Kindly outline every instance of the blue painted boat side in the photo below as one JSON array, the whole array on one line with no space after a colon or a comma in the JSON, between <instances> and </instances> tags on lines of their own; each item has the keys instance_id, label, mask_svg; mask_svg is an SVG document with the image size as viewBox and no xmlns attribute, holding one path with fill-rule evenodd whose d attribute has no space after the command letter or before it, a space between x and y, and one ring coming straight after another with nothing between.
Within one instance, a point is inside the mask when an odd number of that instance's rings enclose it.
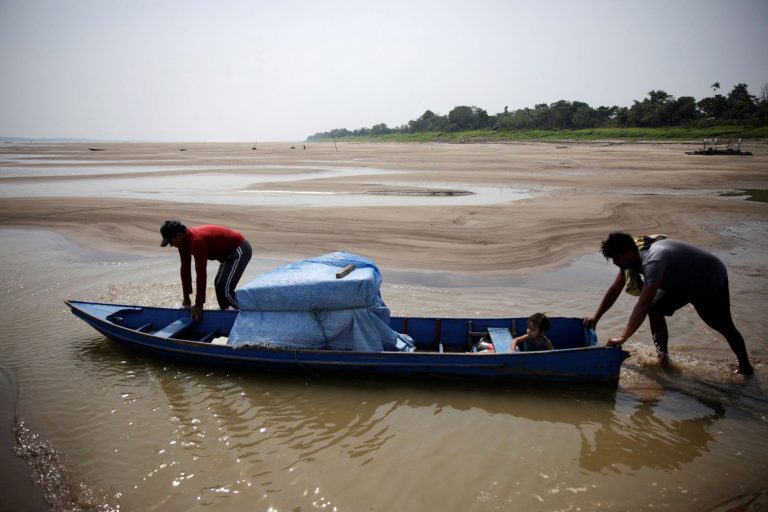
<instances>
[{"instance_id":1,"label":"blue painted boat side","mask_svg":"<svg viewBox=\"0 0 768 512\"><path fill-rule=\"evenodd\" d=\"M474 379L607 382L617 381L621 364L628 354L619 348L600 347L593 344L579 348L567 348L549 352L476 354L462 352L450 353L426 352L361 352L250 347L235 349L229 346L182 339L156 337L152 333L181 318L188 318L189 312L185 310L66 301L73 313L105 336L131 349L151 355L192 362L271 370L343 373L347 372L362 373L367 375L434 376ZM219 329L222 334L227 333L237 313L232 311L211 311L205 313L203 322L196 326L197 330ZM464 333L449 329L451 324L465 330L467 319L432 319L432 336L437 328L446 330L440 334L453 341ZM127 318L135 325L151 319L150 333L117 324ZM517 319L498 319L482 320L472 319L479 325L509 323ZM423 326L429 325L427 319L407 319ZM425 333L419 333L417 328L417 333L425 343L432 344ZM591 334L582 332L583 337Z\"/></svg>"}]
</instances>

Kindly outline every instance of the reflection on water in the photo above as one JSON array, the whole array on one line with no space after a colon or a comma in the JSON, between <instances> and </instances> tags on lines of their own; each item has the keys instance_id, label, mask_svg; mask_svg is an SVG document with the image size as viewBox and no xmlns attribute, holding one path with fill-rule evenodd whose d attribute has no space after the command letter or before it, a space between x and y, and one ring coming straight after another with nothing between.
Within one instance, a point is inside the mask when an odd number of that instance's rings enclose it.
<instances>
[{"instance_id":1,"label":"reflection on water","mask_svg":"<svg viewBox=\"0 0 768 512\"><path fill-rule=\"evenodd\" d=\"M467 388L458 384L428 381L410 385L379 381L348 381L330 378L305 378L227 370L152 360L127 352L110 342L94 340L78 353L79 365L86 374L114 376L116 367L132 368L144 377L135 382L135 392L119 384L121 394L149 403L125 403L126 407L145 409L152 404L163 404L159 411L169 426L145 463L141 486L175 464L185 471L169 471L165 478L173 486L189 486L198 503L213 504L227 496L239 507L236 497L255 487L268 494L287 492L311 497L319 468L363 476L358 485L374 490L377 480L373 475L386 468L393 485L436 471L435 462L411 455L411 450L450 465L444 451L461 458L496 447L502 450L491 477L510 485L510 478L528 478L518 463L530 462L543 474L558 474L558 482L531 480L527 485L547 489L598 489L603 476L678 471L711 451L726 410L721 404L704 402L671 390L640 399L627 390L604 388L568 388L529 386L495 390L480 383ZM449 487L471 482L474 478L449 472L442 476ZM556 493L545 500L553 506L563 506L575 498ZM204 475L212 457L216 460L216 479L208 481ZM545 450L541 445L535 439L548 439ZM572 461L559 457L572 452ZM379 460L396 456L399 462ZM158 393L146 394L146 385ZM481 460L477 472L487 465ZM110 350L98 349L99 342Z\"/></svg>"},{"instance_id":2,"label":"reflection on water","mask_svg":"<svg viewBox=\"0 0 768 512\"><path fill-rule=\"evenodd\" d=\"M177 267L150 260L114 258L110 264L77 251L46 233L0 231L2 278L0 317L6 338L0 346L0 358L16 377L21 391L18 413L25 426L59 453L76 500L88 501L88 495L116 497L122 510L190 510L204 504L228 510L421 510L554 510L635 509L690 510L692 504L714 503L763 490L768 470L764 455L768 450L764 419L727 395L762 394L760 384L722 383L718 392L694 393L689 381L701 382L701 376L658 375L631 359L618 388L475 384L470 386L426 380L415 382L287 376L184 364L145 357L108 341L71 315L60 301L66 297L96 300L111 294L128 302L166 303L178 292ZM467 301L477 305L478 296L498 303L504 291L489 286L474 293L464 287L458 300L455 291L406 289L416 303L437 297L443 314L459 313ZM562 283L573 283L577 302L594 299L581 289L579 267L604 264L588 258L561 272ZM517 282L529 299L540 280ZM546 295L564 301L563 291ZM84 508L98 509L96 500Z\"/></svg>"},{"instance_id":3,"label":"reflection on water","mask_svg":"<svg viewBox=\"0 0 768 512\"><path fill-rule=\"evenodd\" d=\"M719 403L707 404L673 392L647 400L625 400L610 419L599 425L590 425L582 434L580 464L583 469L600 472L623 472L629 469L635 471L645 468L668 471L678 470L685 464L700 456L714 440L712 428L716 421L725 417L725 408Z\"/></svg>"}]
</instances>

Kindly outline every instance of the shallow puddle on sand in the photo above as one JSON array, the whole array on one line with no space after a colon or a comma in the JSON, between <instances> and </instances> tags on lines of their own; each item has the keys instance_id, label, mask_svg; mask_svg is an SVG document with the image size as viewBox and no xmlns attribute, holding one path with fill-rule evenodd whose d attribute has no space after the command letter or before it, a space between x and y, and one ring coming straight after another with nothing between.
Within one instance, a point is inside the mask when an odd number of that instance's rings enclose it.
<instances>
[{"instance_id":1,"label":"shallow puddle on sand","mask_svg":"<svg viewBox=\"0 0 768 512\"><path fill-rule=\"evenodd\" d=\"M457 184L395 183L390 185L398 187L407 187L411 193L383 194L379 193L332 191L248 190L255 184L280 183L346 177L373 176L403 172L387 169L294 167L268 166L221 170L172 166L96 166L92 167L33 168L0 168L0 177L46 177L47 179L1 182L0 197L107 197L156 200L159 196L165 201L186 202L204 202L213 204L290 207L416 206L427 205L472 205L497 204L532 197L528 191L499 186L483 187ZM176 171L188 170L191 174L176 174L152 176L129 176L125 174ZM62 180L49 179L52 176L83 176L82 178ZM99 174L115 174L109 179L87 177ZM288 171L292 169L300 172L283 174L271 172L279 169ZM436 190L451 190L455 193L435 193ZM422 194L412 193L422 189Z\"/></svg>"},{"instance_id":2,"label":"shallow puddle on sand","mask_svg":"<svg viewBox=\"0 0 768 512\"><path fill-rule=\"evenodd\" d=\"M762 189L740 189L732 191L725 192L718 195L725 197L742 197L746 196L746 200L765 203L768 202L768 190Z\"/></svg>"}]
</instances>

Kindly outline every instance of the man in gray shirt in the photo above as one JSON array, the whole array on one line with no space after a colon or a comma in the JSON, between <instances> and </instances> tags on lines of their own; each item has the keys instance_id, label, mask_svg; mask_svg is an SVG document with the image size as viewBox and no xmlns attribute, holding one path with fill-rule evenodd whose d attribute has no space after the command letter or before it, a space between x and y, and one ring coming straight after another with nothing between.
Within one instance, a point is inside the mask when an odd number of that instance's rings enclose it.
<instances>
[{"instance_id":1,"label":"man in gray shirt","mask_svg":"<svg viewBox=\"0 0 768 512\"><path fill-rule=\"evenodd\" d=\"M692 304L700 317L708 326L723 335L738 359L738 373L749 375L753 373L743 338L735 326L731 316L727 271L723 263L715 256L694 246L680 241L667 239L663 235L633 238L628 233L612 233L602 243L602 253L607 259L611 259L620 270L614 282L606 292L595 314L584 319L584 325L594 327L602 316L611 308L624 288L630 293L639 297L621 336L609 338L607 346L620 345L636 332L647 315L654 341L660 360L668 359L668 332L665 316L670 316L686 304Z\"/></svg>"}]
</instances>

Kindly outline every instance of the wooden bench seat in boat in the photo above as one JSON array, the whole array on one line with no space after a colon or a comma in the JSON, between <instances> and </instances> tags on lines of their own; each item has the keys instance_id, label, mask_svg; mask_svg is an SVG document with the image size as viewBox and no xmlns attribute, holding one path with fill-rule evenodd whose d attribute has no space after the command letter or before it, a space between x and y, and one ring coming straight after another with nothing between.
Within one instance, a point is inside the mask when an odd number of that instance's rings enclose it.
<instances>
[{"instance_id":1,"label":"wooden bench seat in boat","mask_svg":"<svg viewBox=\"0 0 768 512\"><path fill-rule=\"evenodd\" d=\"M217 332L216 331L212 331L203 335L198 341L205 343L210 343L216 336Z\"/></svg>"},{"instance_id":2,"label":"wooden bench seat in boat","mask_svg":"<svg viewBox=\"0 0 768 512\"><path fill-rule=\"evenodd\" d=\"M152 326L152 322L148 322L136 328L137 331L145 333L150 331Z\"/></svg>"},{"instance_id":3,"label":"wooden bench seat in boat","mask_svg":"<svg viewBox=\"0 0 768 512\"><path fill-rule=\"evenodd\" d=\"M195 322L190 318L183 318L175 321L162 329L157 331L153 335L157 337L168 338L172 338L178 335L191 326Z\"/></svg>"}]
</instances>

